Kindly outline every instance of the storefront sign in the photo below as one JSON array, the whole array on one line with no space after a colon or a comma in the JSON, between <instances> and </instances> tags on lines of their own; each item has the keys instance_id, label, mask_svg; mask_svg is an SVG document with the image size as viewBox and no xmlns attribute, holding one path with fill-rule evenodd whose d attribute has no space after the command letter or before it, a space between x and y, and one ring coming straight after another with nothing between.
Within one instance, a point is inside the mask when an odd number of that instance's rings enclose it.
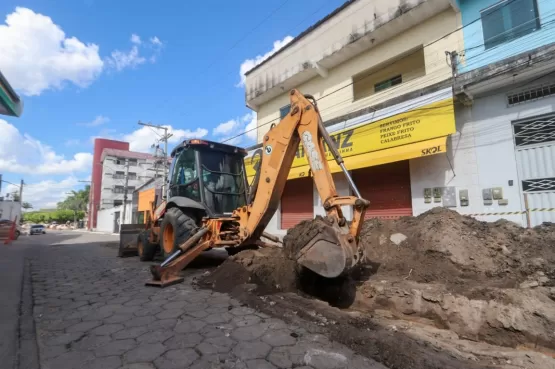
<instances>
[{"instance_id":1,"label":"storefront sign","mask_svg":"<svg viewBox=\"0 0 555 369\"><path fill-rule=\"evenodd\" d=\"M331 139L346 162L349 157L375 152L443 137L455 132L455 118L452 98L442 100L374 122L363 123L353 128L330 132ZM304 146L299 145L292 167L291 173L307 173L309 168ZM430 143L430 145L419 145L420 156L426 156L441 153L445 146ZM250 157L245 160L248 178L253 176L255 172ZM379 154L383 161L387 162L387 158L383 158L383 153L392 156L390 162L399 160L394 149ZM325 143L326 160L333 161L332 154ZM295 178L300 175L290 175L289 178Z\"/></svg>"}]
</instances>

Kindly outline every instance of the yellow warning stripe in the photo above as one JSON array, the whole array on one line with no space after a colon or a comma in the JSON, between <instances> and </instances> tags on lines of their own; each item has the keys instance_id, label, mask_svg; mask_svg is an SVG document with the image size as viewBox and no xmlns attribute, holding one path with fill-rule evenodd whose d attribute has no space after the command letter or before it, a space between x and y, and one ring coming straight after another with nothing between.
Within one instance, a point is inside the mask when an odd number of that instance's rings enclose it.
<instances>
[{"instance_id":1,"label":"yellow warning stripe","mask_svg":"<svg viewBox=\"0 0 555 369\"><path fill-rule=\"evenodd\" d=\"M480 216L501 215L513 215L526 214L527 212L548 211L555 211L555 208L534 208L532 209L528 209L528 211L524 210L525 211L502 212L484 213L468 214L464 214L462 215L475 216Z\"/></svg>"}]
</instances>

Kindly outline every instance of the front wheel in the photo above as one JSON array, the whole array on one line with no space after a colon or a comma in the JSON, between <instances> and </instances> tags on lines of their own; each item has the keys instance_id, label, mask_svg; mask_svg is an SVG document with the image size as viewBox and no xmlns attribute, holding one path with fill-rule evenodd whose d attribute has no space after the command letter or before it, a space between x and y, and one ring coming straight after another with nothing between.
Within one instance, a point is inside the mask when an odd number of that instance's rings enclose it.
<instances>
[{"instance_id":1,"label":"front wheel","mask_svg":"<svg viewBox=\"0 0 555 369\"><path fill-rule=\"evenodd\" d=\"M164 258L168 257L178 250L180 245L188 239L193 233L197 226L195 219L181 210L180 208L174 207L167 210L162 220L161 229L162 236L160 240Z\"/></svg>"}]
</instances>

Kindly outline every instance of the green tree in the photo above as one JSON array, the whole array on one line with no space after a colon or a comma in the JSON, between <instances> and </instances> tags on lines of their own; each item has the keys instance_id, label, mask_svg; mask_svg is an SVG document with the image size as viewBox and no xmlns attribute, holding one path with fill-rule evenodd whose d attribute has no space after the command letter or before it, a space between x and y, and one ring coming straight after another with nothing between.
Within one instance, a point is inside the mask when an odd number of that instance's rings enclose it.
<instances>
[{"instance_id":1,"label":"green tree","mask_svg":"<svg viewBox=\"0 0 555 369\"><path fill-rule=\"evenodd\" d=\"M22 208L26 210L31 209L34 207L28 202L23 202L22 207Z\"/></svg>"}]
</instances>

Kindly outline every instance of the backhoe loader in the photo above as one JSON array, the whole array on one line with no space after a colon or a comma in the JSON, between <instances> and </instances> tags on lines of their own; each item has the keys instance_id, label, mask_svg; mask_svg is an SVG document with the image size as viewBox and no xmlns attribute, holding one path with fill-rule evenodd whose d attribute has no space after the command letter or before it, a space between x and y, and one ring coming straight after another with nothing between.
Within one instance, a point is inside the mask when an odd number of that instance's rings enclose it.
<instances>
[{"instance_id":1,"label":"backhoe loader","mask_svg":"<svg viewBox=\"0 0 555 369\"><path fill-rule=\"evenodd\" d=\"M173 150L167 198L156 208L152 217L148 244L141 247L155 247L158 243L165 258L161 264L150 266L153 279L146 284L163 287L183 281L179 272L204 251L218 247L225 247L231 254L246 247L261 247L268 246L260 237L273 238L263 232L278 207L292 163L299 145L303 145L314 182L326 212L324 227L301 247L297 247L298 252L293 256L299 264L324 277L333 278L346 273L360 261L362 253L359 243L359 235L365 211L370 203L361 197L340 155L323 124L315 99L292 89L290 93L291 111L277 125L273 124L263 139L262 150L258 153L261 157L252 183L248 186L244 163L247 151L239 147L198 139L186 140ZM347 178L354 196L338 196L326 156L324 142ZM347 222L340 206L353 206L352 222Z\"/></svg>"}]
</instances>

